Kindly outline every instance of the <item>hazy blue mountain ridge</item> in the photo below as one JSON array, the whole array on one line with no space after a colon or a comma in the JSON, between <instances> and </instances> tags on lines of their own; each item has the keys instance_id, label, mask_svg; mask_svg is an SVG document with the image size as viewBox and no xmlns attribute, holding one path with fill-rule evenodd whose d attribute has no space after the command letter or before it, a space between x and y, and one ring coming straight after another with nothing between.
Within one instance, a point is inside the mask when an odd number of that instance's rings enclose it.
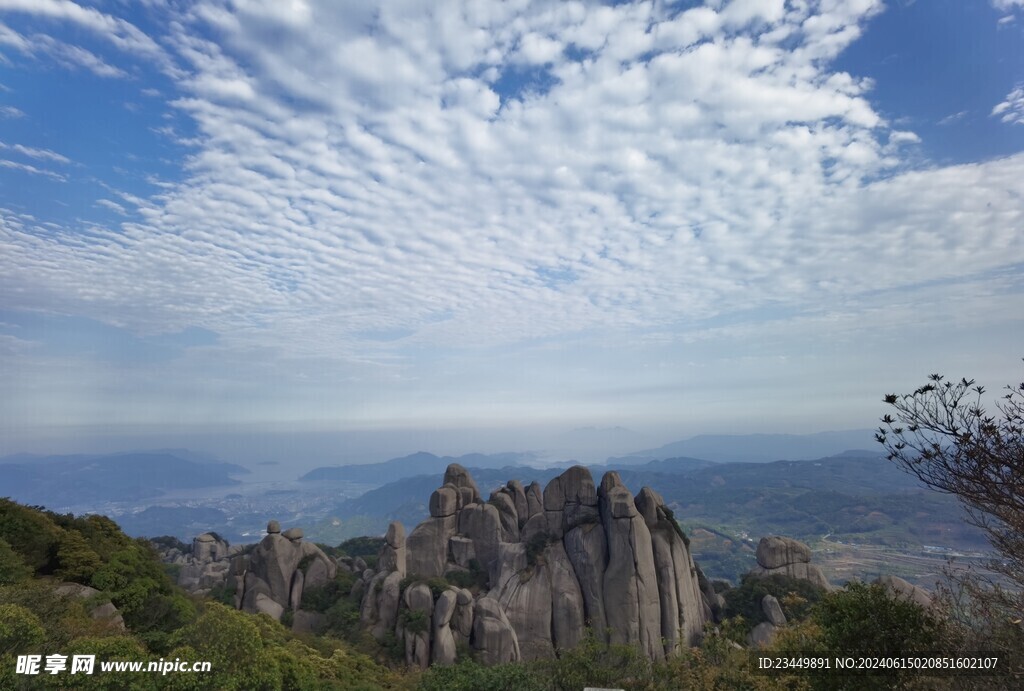
<instances>
[{"instance_id":1,"label":"hazy blue mountain ridge","mask_svg":"<svg viewBox=\"0 0 1024 691\"><path fill-rule=\"evenodd\" d=\"M379 463L318 467L299 477L300 482L346 482L376 484L388 483L399 479L421 475L437 474L442 475L449 464L458 463L464 466L485 469L489 469L523 465L535 460L536 456L528 452L511 452L492 454L471 453L456 457L438 455L421 451L410 455Z\"/></svg>"},{"instance_id":2,"label":"hazy blue mountain ridge","mask_svg":"<svg viewBox=\"0 0 1024 691\"><path fill-rule=\"evenodd\" d=\"M873 430L856 430L830 431L806 435L777 434L721 435L700 435L667 444L655 449L649 449L607 459L606 465L625 465L675 457L690 457L719 462L745 462L762 463L783 460L810 460L832 456L846 449L870 448L874 444Z\"/></svg>"},{"instance_id":3,"label":"hazy blue mountain ridge","mask_svg":"<svg viewBox=\"0 0 1024 691\"><path fill-rule=\"evenodd\" d=\"M0 494L26 504L41 504L53 507L103 501L129 501L158 497L170 490L193 489L241 484L232 476L247 474L248 470L236 464L198 462L163 452L134 452L119 454L34 457L31 461L5 462L0 471Z\"/></svg>"}]
</instances>

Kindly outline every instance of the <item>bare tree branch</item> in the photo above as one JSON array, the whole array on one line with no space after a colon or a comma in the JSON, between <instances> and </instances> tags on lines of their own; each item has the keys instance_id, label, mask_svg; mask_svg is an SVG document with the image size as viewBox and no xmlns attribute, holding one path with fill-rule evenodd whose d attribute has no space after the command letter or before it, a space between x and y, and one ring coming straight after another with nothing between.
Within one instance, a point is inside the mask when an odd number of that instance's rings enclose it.
<instances>
[{"instance_id":1,"label":"bare tree branch","mask_svg":"<svg viewBox=\"0 0 1024 691\"><path fill-rule=\"evenodd\" d=\"M995 587L986 590L990 603L1000 608L1007 616L1019 618L1024 608L1024 447L1024 382L1017 387L1007 386L1004 395L994 404L996 413L990 415L982 405L985 389L966 377L955 383L938 374L932 374L927 383L908 395L887 394L882 401L892 408L883 418L875 437L886 449L889 459L935 490L957 496L966 508L969 522L983 530L998 556L990 567L1015 586L1010 589Z\"/></svg>"}]
</instances>

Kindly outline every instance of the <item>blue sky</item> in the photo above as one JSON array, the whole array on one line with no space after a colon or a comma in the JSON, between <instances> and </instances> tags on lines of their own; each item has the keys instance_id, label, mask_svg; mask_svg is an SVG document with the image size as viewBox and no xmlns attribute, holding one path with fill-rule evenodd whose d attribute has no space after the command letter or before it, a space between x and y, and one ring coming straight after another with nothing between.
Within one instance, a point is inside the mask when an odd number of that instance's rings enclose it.
<instances>
[{"instance_id":1,"label":"blue sky","mask_svg":"<svg viewBox=\"0 0 1024 691\"><path fill-rule=\"evenodd\" d=\"M0 0L0 407L0 451L46 450L46 440L96 429L213 429L241 425L350 430L626 426L672 439L705 432L806 432L874 426L885 392L912 389L932 370L977 377L995 388L1021 377L1024 235L1024 3L1020 0L715 0L673 3L480 2L390 3Z\"/></svg>"}]
</instances>

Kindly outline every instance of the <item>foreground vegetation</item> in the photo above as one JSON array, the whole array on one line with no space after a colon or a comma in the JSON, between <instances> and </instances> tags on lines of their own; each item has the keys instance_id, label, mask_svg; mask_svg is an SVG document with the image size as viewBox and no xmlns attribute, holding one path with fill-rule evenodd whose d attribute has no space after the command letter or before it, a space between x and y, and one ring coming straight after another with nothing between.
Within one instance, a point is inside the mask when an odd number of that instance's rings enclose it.
<instances>
[{"instance_id":1,"label":"foreground vegetation","mask_svg":"<svg viewBox=\"0 0 1024 691\"><path fill-rule=\"evenodd\" d=\"M324 629L317 635L297 635L267 616L242 613L215 599L190 597L174 585L147 541L128 539L111 520L99 516L77 517L57 514L0 499L0 688L163 689L499 689L576 690L592 685L637 690L683 689L1006 688L1007 679L894 676L846 677L833 674L771 676L757 670L750 652L744 648L749 630L765 618L758 603L767 593L777 597L790 623L764 651L766 655L829 654L901 654L942 650L967 650L980 634L1001 647L1024 650L1024 638L1012 622L988 623L969 632L956 620L889 597L880 587L854 584L831 594L787 578L750 579L725 592L727 621L709 630L701 646L655 664L631 647L602 645L594 635L556 659L486 668L468 659L456 665L419 672L402 668L403 650L378 644L358 629L358 602L348 595L354 577L342 572L334 582L304 594L304 607L326 614ZM17 655L95 654L97 661L206 660L213 665L210 673L100 673L75 676L71 685L68 673L29 675L16 673ZM86 597L63 597L54 591L61 581L93 586L99 593ZM91 615L107 601L119 609L125 625ZM377 543L353 541L344 546L355 552L371 550Z\"/></svg>"}]
</instances>

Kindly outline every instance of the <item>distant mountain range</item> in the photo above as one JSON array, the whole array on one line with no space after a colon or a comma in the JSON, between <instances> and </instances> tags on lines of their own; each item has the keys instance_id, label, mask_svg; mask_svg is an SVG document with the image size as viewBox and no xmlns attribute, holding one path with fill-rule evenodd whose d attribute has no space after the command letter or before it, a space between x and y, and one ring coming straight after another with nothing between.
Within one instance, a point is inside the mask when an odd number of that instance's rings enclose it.
<instances>
[{"instance_id":1,"label":"distant mountain range","mask_svg":"<svg viewBox=\"0 0 1024 691\"><path fill-rule=\"evenodd\" d=\"M536 461L536 455L528 452L513 452L493 454L472 453L456 457L446 456L440 457L430 453L421 451L413 454L380 463L322 467L314 469L299 478L300 482L345 482L371 484L382 484L413 476L435 474L442 475L449 464L458 463L466 467L483 468L502 468L508 466L525 466Z\"/></svg>"},{"instance_id":2,"label":"distant mountain range","mask_svg":"<svg viewBox=\"0 0 1024 691\"><path fill-rule=\"evenodd\" d=\"M638 451L623 456L606 458L605 466L624 466L645 465L649 471L675 472L681 467L691 469L715 463L738 462L762 463L783 460L805 460L832 456L847 449L868 448L874 443L872 430L854 430L801 435L779 434L729 435L702 435L664 445L658 448ZM466 467L490 469L511 466L566 467L577 463L573 460L553 461L549 458L542 461L535 452L511 452L491 454L470 453L458 457L437 455L421 451L416 453L379 463L321 467L313 469L299 478L303 483L342 482L372 484L382 484L418 475L442 474L449 463L456 462ZM583 428L566 434L567 439L577 435L607 434L618 437L640 436L622 428L599 429Z\"/></svg>"},{"instance_id":3,"label":"distant mountain range","mask_svg":"<svg viewBox=\"0 0 1024 691\"><path fill-rule=\"evenodd\" d=\"M916 478L903 472L874 451L852 451L812 460L762 463L718 463L684 456L631 465L589 466L597 482L605 471L615 469L633 493L647 485L659 492L683 523L706 525L755 536L782 534L810 541L829 533L836 539L888 545L939 545L985 549L984 535L964 522L956 499L924 489ZM344 528L355 519L362 530L374 525L381 534L390 520L399 520L409 529L426 517L429 497L440 481L442 472L403 478L339 504L328 519L309 531L328 543L341 535L332 533L331 524ZM517 478L525 484L537 479L543 485L562 472L562 468L533 469L520 466L497 469L470 469L484 496L508 480Z\"/></svg>"},{"instance_id":4,"label":"distant mountain range","mask_svg":"<svg viewBox=\"0 0 1024 691\"><path fill-rule=\"evenodd\" d=\"M700 435L664 445L658 448L639 451L624 456L608 458L607 465L626 465L674 457L690 457L719 462L748 462L759 463L783 460L809 460L831 456L849 449L870 449L876 446L873 430L832 431L806 435L777 434L723 435Z\"/></svg>"},{"instance_id":5,"label":"distant mountain range","mask_svg":"<svg viewBox=\"0 0 1024 691\"><path fill-rule=\"evenodd\" d=\"M200 460L201 456L180 450L96 455L37 456L21 454L0 459L0 496L7 496L24 504L39 504L55 508L107 501L131 501L158 497L171 490L193 489L241 484L232 476L247 474L248 470L238 465Z\"/></svg>"}]
</instances>

